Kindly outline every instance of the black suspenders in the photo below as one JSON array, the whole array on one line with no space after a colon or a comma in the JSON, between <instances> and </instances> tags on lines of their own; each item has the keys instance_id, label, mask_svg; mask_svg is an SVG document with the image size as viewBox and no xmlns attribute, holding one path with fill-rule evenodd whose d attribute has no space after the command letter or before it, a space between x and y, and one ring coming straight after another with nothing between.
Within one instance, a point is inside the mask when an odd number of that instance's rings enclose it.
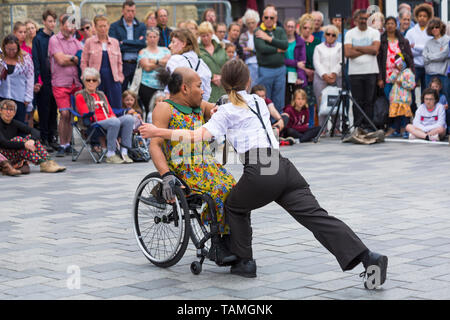
<instances>
[{"instance_id":1,"label":"black suspenders","mask_svg":"<svg viewBox=\"0 0 450 320\"><path fill-rule=\"evenodd\" d=\"M188 62L190 66L190 68L195 70L197 72L199 68L201 60L200 59L199 57L198 62L196 68L194 69L190 61L186 56L182 55Z\"/></svg>"}]
</instances>

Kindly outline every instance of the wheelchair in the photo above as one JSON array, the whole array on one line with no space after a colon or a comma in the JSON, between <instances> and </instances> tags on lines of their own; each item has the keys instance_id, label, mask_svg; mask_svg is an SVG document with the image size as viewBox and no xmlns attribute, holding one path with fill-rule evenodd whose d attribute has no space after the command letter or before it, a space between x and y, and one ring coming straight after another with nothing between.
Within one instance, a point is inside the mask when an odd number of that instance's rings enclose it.
<instances>
[{"instance_id":1,"label":"wheelchair","mask_svg":"<svg viewBox=\"0 0 450 320\"><path fill-rule=\"evenodd\" d=\"M140 183L135 193L132 212L134 232L139 247L147 259L153 264L162 268L168 268L178 263L183 256L191 239L196 248L196 254L200 261L193 261L190 266L191 272L196 275L201 274L203 262L207 259L215 261L214 254L210 254L211 245L219 235L215 204L214 200L208 195L193 192L183 180L177 177L181 184L174 187L175 201L171 204L166 202L162 195L162 179L158 172L148 174ZM206 217L202 219L202 213L206 208Z\"/></svg>"}]
</instances>

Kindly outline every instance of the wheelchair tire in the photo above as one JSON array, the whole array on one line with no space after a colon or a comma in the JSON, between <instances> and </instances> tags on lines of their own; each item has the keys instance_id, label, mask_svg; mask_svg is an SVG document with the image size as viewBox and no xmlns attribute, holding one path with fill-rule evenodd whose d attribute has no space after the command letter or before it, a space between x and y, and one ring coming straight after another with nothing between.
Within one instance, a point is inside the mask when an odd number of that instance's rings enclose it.
<instances>
[{"instance_id":1,"label":"wheelchair tire","mask_svg":"<svg viewBox=\"0 0 450 320\"><path fill-rule=\"evenodd\" d=\"M136 191L133 203L133 222L134 230L137 242L141 250L145 256L150 262L159 267L166 268L175 265L183 256L188 245L190 232L190 221L189 210L184 193L181 188L175 187L174 191L177 199L173 205L160 201L156 200L152 193L160 186L162 180L159 174L156 172L148 175L141 181Z\"/></svg>"},{"instance_id":2,"label":"wheelchair tire","mask_svg":"<svg viewBox=\"0 0 450 320\"><path fill-rule=\"evenodd\" d=\"M201 273L202 269L202 264L200 262L196 261L194 261L193 263L192 261L190 268L191 272L195 275L199 275Z\"/></svg>"}]
</instances>

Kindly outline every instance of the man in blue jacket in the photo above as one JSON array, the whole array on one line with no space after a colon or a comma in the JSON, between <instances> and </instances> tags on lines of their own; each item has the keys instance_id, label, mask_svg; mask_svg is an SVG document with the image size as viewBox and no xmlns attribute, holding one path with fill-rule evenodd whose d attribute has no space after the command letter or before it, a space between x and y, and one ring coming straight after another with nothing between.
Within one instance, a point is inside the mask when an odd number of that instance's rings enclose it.
<instances>
[{"instance_id":1,"label":"man in blue jacket","mask_svg":"<svg viewBox=\"0 0 450 320\"><path fill-rule=\"evenodd\" d=\"M37 107L39 118L39 122L40 134L42 143L47 150L51 152L59 146L56 140L57 124L57 106L52 92L51 77L51 73L48 56L48 48L49 40L56 25L57 14L52 10L47 10L42 14L44 28L39 29L33 41L32 48L32 57L34 65L34 84L35 100Z\"/></svg>"},{"instance_id":2,"label":"man in blue jacket","mask_svg":"<svg viewBox=\"0 0 450 320\"><path fill-rule=\"evenodd\" d=\"M119 41L122 55L124 80L122 84L122 91L128 90L128 86L132 81L136 67L138 55L140 50L146 47L146 28L145 24L140 22L135 18L136 12L136 8L135 3L131 0L126 0L122 6L122 17L111 25L109 35Z\"/></svg>"}]
</instances>

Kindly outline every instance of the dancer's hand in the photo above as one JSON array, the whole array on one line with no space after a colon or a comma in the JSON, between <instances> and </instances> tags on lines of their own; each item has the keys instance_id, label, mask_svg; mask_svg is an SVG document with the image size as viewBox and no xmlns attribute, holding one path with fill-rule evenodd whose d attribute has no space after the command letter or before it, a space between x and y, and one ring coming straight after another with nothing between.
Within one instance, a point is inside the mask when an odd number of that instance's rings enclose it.
<instances>
[{"instance_id":1,"label":"dancer's hand","mask_svg":"<svg viewBox=\"0 0 450 320\"><path fill-rule=\"evenodd\" d=\"M140 134L144 139L153 138L157 136L157 130L158 128L152 124L148 123L143 123L138 129Z\"/></svg>"},{"instance_id":2,"label":"dancer's hand","mask_svg":"<svg viewBox=\"0 0 450 320\"><path fill-rule=\"evenodd\" d=\"M174 188L177 183L177 180L175 176L170 174L162 178L163 182L162 180L163 187L162 194L164 199L170 203L173 203L175 199Z\"/></svg>"}]
</instances>

